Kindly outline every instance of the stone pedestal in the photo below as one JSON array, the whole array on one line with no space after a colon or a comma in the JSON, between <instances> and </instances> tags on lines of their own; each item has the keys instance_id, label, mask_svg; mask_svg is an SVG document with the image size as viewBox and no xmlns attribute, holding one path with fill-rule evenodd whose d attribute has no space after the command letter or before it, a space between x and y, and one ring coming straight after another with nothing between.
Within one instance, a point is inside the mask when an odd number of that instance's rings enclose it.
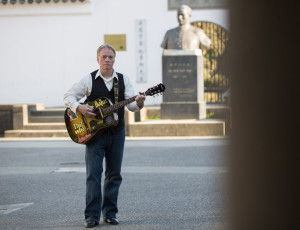
<instances>
[{"instance_id":1,"label":"stone pedestal","mask_svg":"<svg viewBox=\"0 0 300 230\"><path fill-rule=\"evenodd\" d=\"M166 90L163 95L163 102L161 105L161 119L206 119L206 103L204 100L204 90L203 67L203 58L201 50L188 51L182 50L164 50L162 59L163 73L163 83L166 87Z\"/></svg>"}]
</instances>

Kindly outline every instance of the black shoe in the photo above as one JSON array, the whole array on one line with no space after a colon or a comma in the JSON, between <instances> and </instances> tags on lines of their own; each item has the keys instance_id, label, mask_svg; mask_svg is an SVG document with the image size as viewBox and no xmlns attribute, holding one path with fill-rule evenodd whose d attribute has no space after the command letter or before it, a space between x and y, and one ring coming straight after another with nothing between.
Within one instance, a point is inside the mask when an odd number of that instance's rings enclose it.
<instances>
[{"instance_id":1,"label":"black shoe","mask_svg":"<svg viewBox=\"0 0 300 230\"><path fill-rule=\"evenodd\" d=\"M117 218L104 218L103 221L104 222L108 224L114 225L118 225L119 223Z\"/></svg>"},{"instance_id":2,"label":"black shoe","mask_svg":"<svg viewBox=\"0 0 300 230\"><path fill-rule=\"evenodd\" d=\"M85 221L84 227L87 228L93 228L98 225L100 224L96 221L87 221L86 223Z\"/></svg>"}]
</instances>

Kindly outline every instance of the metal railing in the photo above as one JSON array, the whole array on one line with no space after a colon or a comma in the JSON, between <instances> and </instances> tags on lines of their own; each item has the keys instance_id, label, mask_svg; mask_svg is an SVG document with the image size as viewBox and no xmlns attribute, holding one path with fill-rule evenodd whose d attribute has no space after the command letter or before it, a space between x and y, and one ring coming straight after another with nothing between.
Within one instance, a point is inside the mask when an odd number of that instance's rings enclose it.
<instances>
[{"instance_id":1,"label":"metal railing","mask_svg":"<svg viewBox=\"0 0 300 230\"><path fill-rule=\"evenodd\" d=\"M222 27L212 22L199 21L191 23L191 24L199 28L203 29L206 35L211 39L212 43L209 49L203 49L204 63L204 95L206 103L226 103L222 99L222 95L229 89L230 85L229 77L226 70L226 63L225 65L226 57L228 52L229 32Z\"/></svg>"}]
</instances>

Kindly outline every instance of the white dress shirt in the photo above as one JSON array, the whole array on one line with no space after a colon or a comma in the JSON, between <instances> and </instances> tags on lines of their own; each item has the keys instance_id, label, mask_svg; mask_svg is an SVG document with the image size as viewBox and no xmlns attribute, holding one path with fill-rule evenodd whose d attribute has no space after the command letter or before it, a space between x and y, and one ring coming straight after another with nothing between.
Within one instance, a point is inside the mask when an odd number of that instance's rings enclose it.
<instances>
[{"instance_id":1,"label":"white dress shirt","mask_svg":"<svg viewBox=\"0 0 300 230\"><path fill-rule=\"evenodd\" d=\"M91 74L87 74L89 75L84 76L81 80L73 85L71 89L70 89L64 94L64 98L63 100L66 106L69 107L75 114L77 108L80 104L79 101L86 96L90 96L92 89L92 79ZM134 89L130 80L127 76L123 75L125 90L124 95L126 100L127 99L133 97L136 95ZM115 76L118 80L118 76L116 72L114 71L112 76L108 79L103 77L100 71L99 69L95 77L96 80L99 76L103 79L106 86L110 92L113 86L113 80ZM135 101L127 105L127 107L130 111L135 112L140 110Z\"/></svg>"}]
</instances>

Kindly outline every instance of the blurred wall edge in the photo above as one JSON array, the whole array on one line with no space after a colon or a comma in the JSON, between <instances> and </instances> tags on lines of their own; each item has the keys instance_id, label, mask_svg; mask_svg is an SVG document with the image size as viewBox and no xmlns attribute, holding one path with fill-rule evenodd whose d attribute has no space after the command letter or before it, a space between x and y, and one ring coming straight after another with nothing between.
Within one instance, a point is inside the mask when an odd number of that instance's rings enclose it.
<instances>
[{"instance_id":1,"label":"blurred wall edge","mask_svg":"<svg viewBox=\"0 0 300 230\"><path fill-rule=\"evenodd\" d=\"M299 105L298 86L296 80L299 76L299 44L300 40L298 30L300 24L296 2L289 2L269 0L261 1L246 0L242 1L236 0L231 0L230 5L231 51L229 65L231 73L232 91L233 132L231 138L230 160L231 171L230 175L231 221L230 229L237 230L254 230L258 229L269 230L300 229L299 206L299 140L299 121L297 110Z\"/></svg>"}]
</instances>

